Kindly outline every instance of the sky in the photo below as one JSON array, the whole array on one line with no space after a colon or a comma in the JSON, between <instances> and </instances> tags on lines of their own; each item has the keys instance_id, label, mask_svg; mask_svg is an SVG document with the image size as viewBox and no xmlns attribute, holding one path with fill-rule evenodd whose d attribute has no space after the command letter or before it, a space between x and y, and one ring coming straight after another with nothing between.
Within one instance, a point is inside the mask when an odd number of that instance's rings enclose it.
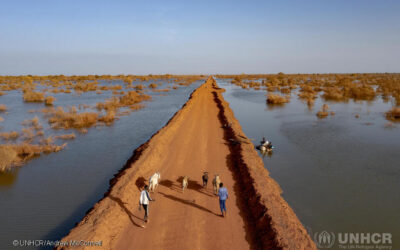
<instances>
[{"instance_id":1,"label":"sky","mask_svg":"<svg viewBox=\"0 0 400 250\"><path fill-rule=\"evenodd\" d=\"M293 0L255 1L215 0L187 1L80 0L0 0L0 75L17 75L24 74L41 75L56 74L73 75L96 74L203 74L279 73L340 73L363 72L400 72L400 0Z\"/></svg>"}]
</instances>

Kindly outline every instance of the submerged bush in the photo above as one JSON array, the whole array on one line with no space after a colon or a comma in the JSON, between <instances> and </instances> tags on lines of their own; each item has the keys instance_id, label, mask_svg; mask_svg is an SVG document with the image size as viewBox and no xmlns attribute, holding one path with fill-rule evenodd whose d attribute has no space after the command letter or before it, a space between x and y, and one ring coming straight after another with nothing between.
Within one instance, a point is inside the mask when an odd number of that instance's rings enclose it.
<instances>
[{"instance_id":1,"label":"submerged bush","mask_svg":"<svg viewBox=\"0 0 400 250\"><path fill-rule=\"evenodd\" d=\"M0 145L0 172L3 171L5 171L10 169L14 166L20 165L21 161L17 153L12 147L3 145Z\"/></svg>"},{"instance_id":2,"label":"submerged bush","mask_svg":"<svg viewBox=\"0 0 400 250\"><path fill-rule=\"evenodd\" d=\"M98 120L107 124L108 125L110 125L116 118L116 116L115 111L111 110L108 110L105 115L101 116Z\"/></svg>"},{"instance_id":3,"label":"submerged bush","mask_svg":"<svg viewBox=\"0 0 400 250\"><path fill-rule=\"evenodd\" d=\"M49 106L52 106L54 101L56 100L56 98L52 96L46 96L45 100L45 104Z\"/></svg>"},{"instance_id":4,"label":"submerged bush","mask_svg":"<svg viewBox=\"0 0 400 250\"><path fill-rule=\"evenodd\" d=\"M134 86L134 89L138 90L142 90L146 87L142 84L137 84L139 85Z\"/></svg>"},{"instance_id":5,"label":"submerged bush","mask_svg":"<svg viewBox=\"0 0 400 250\"><path fill-rule=\"evenodd\" d=\"M30 91L27 91L23 94L23 98L25 102L44 102L45 98L43 93L39 92Z\"/></svg>"},{"instance_id":6,"label":"submerged bush","mask_svg":"<svg viewBox=\"0 0 400 250\"><path fill-rule=\"evenodd\" d=\"M19 133L15 131L12 131L8 132L4 132L0 133L0 138L1 138L5 140L15 140L19 137Z\"/></svg>"},{"instance_id":7,"label":"submerged bush","mask_svg":"<svg viewBox=\"0 0 400 250\"><path fill-rule=\"evenodd\" d=\"M277 105L281 105L289 102L289 98L288 98L280 95L272 94L268 94L267 99L267 104L274 105L274 104Z\"/></svg>"},{"instance_id":8,"label":"submerged bush","mask_svg":"<svg viewBox=\"0 0 400 250\"><path fill-rule=\"evenodd\" d=\"M60 145L62 146L49 144L41 145L33 145L25 143L21 144L0 145L0 171L5 171L10 169L13 167L21 165L25 161L37 156L38 156L42 153L46 153L57 152L63 149L67 144Z\"/></svg>"},{"instance_id":9,"label":"submerged bush","mask_svg":"<svg viewBox=\"0 0 400 250\"><path fill-rule=\"evenodd\" d=\"M67 134L55 136L54 138L57 139L68 140L77 138L75 137L77 136L73 133L69 134Z\"/></svg>"},{"instance_id":10,"label":"submerged bush","mask_svg":"<svg viewBox=\"0 0 400 250\"><path fill-rule=\"evenodd\" d=\"M153 83L151 83L150 85L149 83L149 88L152 88L153 89L157 87L157 84Z\"/></svg>"},{"instance_id":11,"label":"submerged bush","mask_svg":"<svg viewBox=\"0 0 400 250\"><path fill-rule=\"evenodd\" d=\"M323 105L320 110L316 113L316 116L321 119L321 118L325 118L330 114L329 111L329 106L327 104L323 104ZM335 114L333 113L335 112L331 112L331 115Z\"/></svg>"},{"instance_id":12,"label":"submerged bush","mask_svg":"<svg viewBox=\"0 0 400 250\"><path fill-rule=\"evenodd\" d=\"M340 88L336 87L329 87L324 89L324 93L322 96L325 100L338 101L344 101L347 99L343 94L342 90Z\"/></svg>"},{"instance_id":13,"label":"submerged bush","mask_svg":"<svg viewBox=\"0 0 400 250\"><path fill-rule=\"evenodd\" d=\"M97 124L98 114L90 112L78 113L77 112L75 107L70 108L69 112L64 111L62 107L59 107L51 113L51 116L48 121L52 126L54 128L61 128L65 129L74 128L78 129L81 128L87 128Z\"/></svg>"},{"instance_id":14,"label":"submerged bush","mask_svg":"<svg viewBox=\"0 0 400 250\"><path fill-rule=\"evenodd\" d=\"M134 105L143 101L151 99L151 97L147 95L141 94L135 91L129 91L124 95L120 97L120 104L124 106Z\"/></svg>"},{"instance_id":15,"label":"submerged bush","mask_svg":"<svg viewBox=\"0 0 400 250\"><path fill-rule=\"evenodd\" d=\"M386 119L390 120L391 121L400 122L400 107L393 107L392 109L385 113Z\"/></svg>"},{"instance_id":16,"label":"submerged bush","mask_svg":"<svg viewBox=\"0 0 400 250\"><path fill-rule=\"evenodd\" d=\"M171 90L169 89L155 89L154 92L168 92Z\"/></svg>"},{"instance_id":17,"label":"submerged bush","mask_svg":"<svg viewBox=\"0 0 400 250\"><path fill-rule=\"evenodd\" d=\"M7 111L7 106L3 104L1 105L0 106L0 112L4 112Z\"/></svg>"}]
</instances>

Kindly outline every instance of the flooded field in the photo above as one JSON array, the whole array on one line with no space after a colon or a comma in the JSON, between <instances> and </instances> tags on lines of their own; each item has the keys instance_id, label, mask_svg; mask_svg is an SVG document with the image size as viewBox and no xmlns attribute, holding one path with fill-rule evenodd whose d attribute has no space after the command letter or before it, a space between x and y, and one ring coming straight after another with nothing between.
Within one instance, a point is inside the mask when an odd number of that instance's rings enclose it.
<instances>
[{"instance_id":1,"label":"flooded field","mask_svg":"<svg viewBox=\"0 0 400 250\"><path fill-rule=\"evenodd\" d=\"M281 186L284 197L313 237L314 233L324 231L339 233L391 233L393 237L393 249L400 248L400 220L397 214L400 209L400 197L398 193L400 186L400 126L397 109L400 98L397 76L384 78L386 84L374 85L375 77L348 82L343 79L336 85L328 80L315 79L306 84L294 84L294 80L284 80L279 74L268 80L256 78L246 81L242 79L216 78L220 87L227 89L223 96L229 103L247 136L257 145L264 136L276 146L273 152L260 156L271 175ZM0 249L10 249L13 240L59 239L67 234L74 224L82 219L88 209L103 196L113 175L122 167L133 151L158 131L187 100L191 92L205 80L196 79L191 81L164 79L104 79L95 81L82 80L79 85L68 83L61 86L56 83L37 84L28 88L18 84L15 89L7 89L7 84L1 85L0 108L0 150L7 160L0 162L0 168L10 169L0 172ZM8 158L7 152L16 152L15 158Z\"/></svg>"},{"instance_id":2,"label":"flooded field","mask_svg":"<svg viewBox=\"0 0 400 250\"><path fill-rule=\"evenodd\" d=\"M78 114L86 112L97 113L99 120L91 126L65 127L64 124L76 124L63 121L56 130L49 120L48 113L42 111L43 108L52 109L43 102L23 102L23 92L19 90L6 90L0 98L0 103L8 109L0 114L3 120L0 124L0 133L17 132L21 135L14 139L1 139L2 145L17 145L27 144L44 146L49 145L58 146L69 143L56 153L34 155L26 161L20 162L22 166L0 173L0 249L11 249L13 240L59 239L67 234L74 224L82 219L88 209L103 196L108 187L108 182L118 171L132 154L133 150L146 141L167 122L172 116L187 100L191 92L205 81L197 80L190 84L178 84L183 81L169 81L161 79L152 81L136 80L130 83L134 87L129 87L122 80L98 81L98 90L77 92L74 88L71 93L58 92L53 94L49 89L48 94L56 98L53 104L56 108L61 106L67 113L68 107L75 106ZM102 122L101 117L107 115L107 110L98 109L98 103L105 103L113 96L120 98L139 85L144 85L139 94L149 96L149 98L140 102L140 107L127 105L118 107L112 120ZM118 86L117 94L114 89L100 90L101 86ZM43 92L45 86L39 85L35 90ZM23 129L28 129L34 134L30 137ZM119 99L119 104L124 100Z\"/></svg>"},{"instance_id":3,"label":"flooded field","mask_svg":"<svg viewBox=\"0 0 400 250\"><path fill-rule=\"evenodd\" d=\"M321 98L322 93L316 92L311 105L307 105L307 100L298 99L299 90L294 88L289 91L281 91L280 95L291 100L283 105L267 105L267 87L271 94L277 94L273 86L260 86L261 80L255 80L253 86L230 83L232 79L217 78L220 88L225 88L224 98L229 102L247 137L254 139L253 143L257 145L264 135L275 147L272 154L262 155L265 166L282 188L284 197L313 237L313 233L324 231L339 233L393 233L393 249L400 249L400 218L397 213L400 209L400 197L398 193L400 186L400 124L389 122L385 113L393 107L393 101L385 101L379 96L365 100L356 100L350 99L345 102L338 102ZM329 110L323 120L317 115L324 103L329 104Z\"/></svg>"}]
</instances>

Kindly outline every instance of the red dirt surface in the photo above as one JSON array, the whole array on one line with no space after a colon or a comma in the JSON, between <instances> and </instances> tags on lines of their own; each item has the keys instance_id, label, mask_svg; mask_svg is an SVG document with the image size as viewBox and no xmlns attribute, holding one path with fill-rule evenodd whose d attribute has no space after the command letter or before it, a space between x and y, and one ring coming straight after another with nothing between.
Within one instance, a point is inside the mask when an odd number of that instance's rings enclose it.
<instances>
[{"instance_id":1,"label":"red dirt surface","mask_svg":"<svg viewBox=\"0 0 400 250\"><path fill-rule=\"evenodd\" d=\"M84 218L62 241L78 240L93 241L102 241L102 247L106 249L316 249L315 245L292 210L280 195L281 191L279 186L269 175L250 140L244 135L238 122L221 94L223 90L218 88L214 79L210 77L203 85L193 92L190 99L165 127L158 132L146 143L137 149L126 165L111 182L110 191L106 193L104 198L95 205ZM155 193L150 195L157 200L150 204L149 220L147 224L142 220L144 212L138 210L139 190L156 170L161 173L161 183ZM217 197L212 194L212 177L218 173L229 193L227 218L221 217ZM210 179L206 190L201 187L202 171L208 171ZM189 176L189 185L183 194L181 188L181 182L184 175Z\"/></svg>"}]
</instances>

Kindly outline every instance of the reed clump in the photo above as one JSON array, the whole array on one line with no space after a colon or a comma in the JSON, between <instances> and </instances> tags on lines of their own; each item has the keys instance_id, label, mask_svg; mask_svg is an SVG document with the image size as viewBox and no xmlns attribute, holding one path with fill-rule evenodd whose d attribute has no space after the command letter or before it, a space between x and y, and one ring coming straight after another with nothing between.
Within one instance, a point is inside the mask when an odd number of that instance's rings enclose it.
<instances>
[{"instance_id":1,"label":"reed clump","mask_svg":"<svg viewBox=\"0 0 400 250\"><path fill-rule=\"evenodd\" d=\"M14 167L22 165L22 163L30 159L38 156L43 153L47 153L46 154L54 152L58 152L67 146L66 144L60 145L49 144L39 145L34 145L26 143L19 144L0 145L0 171L5 171L9 170Z\"/></svg>"},{"instance_id":2,"label":"reed clump","mask_svg":"<svg viewBox=\"0 0 400 250\"><path fill-rule=\"evenodd\" d=\"M316 113L316 116L321 119L323 118L327 118L325 117L329 116L330 112L329 114L329 106L327 104L323 104L323 105L320 110ZM334 115L334 112L331 112L331 115Z\"/></svg>"},{"instance_id":3,"label":"reed clump","mask_svg":"<svg viewBox=\"0 0 400 250\"><path fill-rule=\"evenodd\" d=\"M40 130L41 131L37 131L35 136L38 137L40 137L44 136L44 131Z\"/></svg>"},{"instance_id":4,"label":"reed clump","mask_svg":"<svg viewBox=\"0 0 400 250\"><path fill-rule=\"evenodd\" d=\"M5 140L15 140L21 135L17 132L15 131L12 131L8 132L1 132L0 134L0 138L4 139Z\"/></svg>"},{"instance_id":5,"label":"reed clump","mask_svg":"<svg viewBox=\"0 0 400 250\"><path fill-rule=\"evenodd\" d=\"M148 95L142 94L140 94L136 91L130 91L125 94L126 95L121 96L119 100L120 104L124 106L128 106L133 105L139 103L143 101L149 100L152 98Z\"/></svg>"},{"instance_id":6,"label":"reed clump","mask_svg":"<svg viewBox=\"0 0 400 250\"><path fill-rule=\"evenodd\" d=\"M29 143L33 141L35 134L32 128L23 128L22 131L23 137L25 142L29 142Z\"/></svg>"},{"instance_id":7,"label":"reed clump","mask_svg":"<svg viewBox=\"0 0 400 250\"><path fill-rule=\"evenodd\" d=\"M171 90L169 89L155 89L152 91L157 92L168 92Z\"/></svg>"},{"instance_id":8,"label":"reed clump","mask_svg":"<svg viewBox=\"0 0 400 250\"><path fill-rule=\"evenodd\" d=\"M101 122L103 122L107 124L108 125L110 125L116 118L116 114L114 110L107 110L106 114L98 118L100 119L97 119Z\"/></svg>"},{"instance_id":9,"label":"reed clump","mask_svg":"<svg viewBox=\"0 0 400 250\"><path fill-rule=\"evenodd\" d=\"M17 153L11 146L1 145L0 146L0 172L9 170L14 166L20 165L21 163L21 161Z\"/></svg>"},{"instance_id":10,"label":"reed clump","mask_svg":"<svg viewBox=\"0 0 400 250\"><path fill-rule=\"evenodd\" d=\"M291 92L291 88L287 87L283 88L281 88L280 91L282 94L290 94ZM255 89L257 90L256 87Z\"/></svg>"},{"instance_id":11,"label":"reed clump","mask_svg":"<svg viewBox=\"0 0 400 250\"><path fill-rule=\"evenodd\" d=\"M400 107L393 107L393 108L385 113L386 119L391 120L389 121L400 122Z\"/></svg>"},{"instance_id":12,"label":"reed clump","mask_svg":"<svg viewBox=\"0 0 400 250\"><path fill-rule=\"evenodd\" d=\"M349 87L345 88L344 89L344 95L354 99L357 100L372 100L374 99L376 95L375 91L371 86L363 84L364 85L351 84Z\"/></svg>"},{"instance_id":13,"label":"reed clump","mask_svg":"<svg viewBox=\"0 0 400 250\"><path fill-rule=\"evenodd\" d=\"M343 101L347 100L346 96L345 96L340 88L335 86L336 87L328 87L324 89L324 93L322 96L325 100L334 101Z\"/></svg>"},{"instance_id":14,"label":"reed clump","mask_svg":"<svg viewBox=\"0 0 400 250\"><path fill-rule=\"evenodd\" d=\"M74 89L77 92L81 92L96 91L98 87L98 81L88 82L79 81L75 84Z\"/></svg>"},{"instance_id":15,"label":"reed clump","mask_svg":"<svg viewBox=\"0 0 400 250\"><path fill-rule=\"evenodd\" d=\"M267 104L272 105L282 105L289 102L289 98L287 97L275 94L268 94L267 99Z\"/></svg>"},{"instance_id":16,"label":"reed clump","mask_svg":"<svg viewBox=\"0 0 400 250\"><path fill-rule=\"evenodd\" d=\"M154 83L150 83L152 84L149 84L149 88L150 88L154 89L157 88L158 85Z\"/></svg>"},{"instance_id":17,"label":"reed clump","mask_svg":"<svg viewBox=\"0 0 400 250\"><path fill-rule=\"evenodd\" d=\"M77 136L73 133L69 134L59 135L54 136L54 139L69 140L75 139L76 137Z\"/></svg>"},{"instance_id":18,"label":"reed clump","mask_svg":"<svg viewBox=\"0 0 400 250\"><path fill-rule=\"evenodd\" d=\"M1 104L0 107L0 112L6 112L7 110L7 106L3 104Z\"/></svg>"},{"instance_id":19,"label":"reed clump","mask_svg":"<svg viewBox=\"0 0 400 250\"><path fill-rule=\"evenodd\" d=\"M87 128L93 126L97 123L98 114L93 112L88 112L78 113L75 107L71 107L68 111L64 111L62 107L58 107L57 109L53 110L50 117L47 121L51 124L52 128L59 129L66 129L75 128L73 129Z\"/></svg>"},{"instance_id":20,"label":"reed clump","mask_svg":"<svg viewBox=\"0 0 400 250\"><path fill-rule=\"evenodd\" d=\"M51 96L46 96L45 99L45 105L50 106L52 106L54 102L56 99L55 97Z\"/></svg>"},{"instance_id":21,"label":"reed clump","mask_svg":"<svg viewBox=\"0 0 400 250\"><path fill-rule=\"evenodd\" d=\"M142 84L137 84L139 85L135 85L133 88L136 90L142 90L146 87Z\"/></svg>"},{"instance_id":22,"label":"reed clump","mask_svg":"<svg viewBox=\"0 0 400 250\"><path fill-rule=\"evenodd\" d=\"M27 91L23 94L23 98L25 102L44 102L45 100L44 94L40 92L28 91Z\"/></svg>"},{"instance_id":23,"label":"reed clump","mask_svg":"<svg viewBox=\"0 0 400 250\"><path fill-rule=\"evenodd\" d=\"M40 124L39 119L36 115L35 117L29 120L24 120L22 123L22 125L26 126L30 126L32 128L36 130L41 130L43 128Z\"/></svg>"}]
</instances>

